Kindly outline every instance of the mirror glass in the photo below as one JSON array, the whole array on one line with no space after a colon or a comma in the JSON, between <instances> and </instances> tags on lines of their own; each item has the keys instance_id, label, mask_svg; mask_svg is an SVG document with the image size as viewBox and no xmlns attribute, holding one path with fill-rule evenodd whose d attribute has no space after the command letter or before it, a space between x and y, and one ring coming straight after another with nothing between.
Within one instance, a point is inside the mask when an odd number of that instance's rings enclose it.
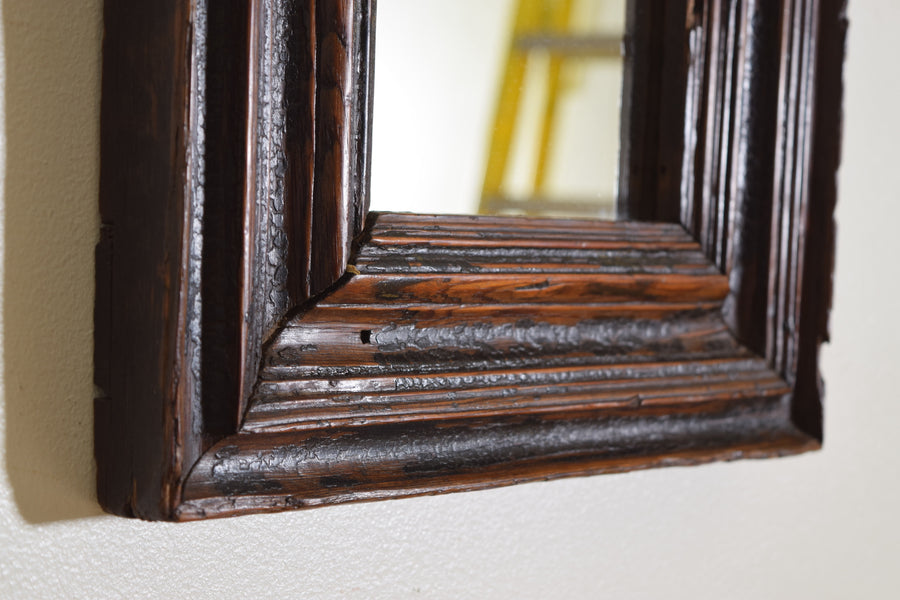
<instances>
[{"instance_id":1,"label":"mirror glass","mask_svg":"<svg viewBox=\"0 0 900 600\"><path fill-rule=\"evenodd\" d=\"M371 184L371 211L467 214L504 214L594 218L615 218L615 208L623 61L621 52L626 0L379 0L375 54L375 82Z\"/></svg>"}]
</instances>

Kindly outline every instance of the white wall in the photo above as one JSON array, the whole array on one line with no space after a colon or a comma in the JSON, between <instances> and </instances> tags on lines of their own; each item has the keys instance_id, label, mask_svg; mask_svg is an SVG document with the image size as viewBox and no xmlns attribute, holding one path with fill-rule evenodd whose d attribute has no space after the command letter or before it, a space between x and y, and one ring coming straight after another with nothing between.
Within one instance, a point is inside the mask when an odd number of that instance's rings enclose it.
<instances>
[{"instance_id":1,"label":"white wall","mask_svg":"<svg viewBox=\"0 0 900 600\"><path fill-rule=\"evenodd\" d=\"M797 458L663 470L535 484L489 491L183 525L151 524L100 515L93 500L91 430L92 248L96 235L99 0L2 0L4 74L2 318L3 390L0 419L0 598L283 597L328 598L896 598L900 557L900 404L896 390L900 335L898 276L900 197L895 181L900 115L895 108L900 90L895 61L900 4L892 0L851 2L844 159L841 175L838 260L832 343L822 353L828 387L825 450Z\"/></svg>"}]
</instances>

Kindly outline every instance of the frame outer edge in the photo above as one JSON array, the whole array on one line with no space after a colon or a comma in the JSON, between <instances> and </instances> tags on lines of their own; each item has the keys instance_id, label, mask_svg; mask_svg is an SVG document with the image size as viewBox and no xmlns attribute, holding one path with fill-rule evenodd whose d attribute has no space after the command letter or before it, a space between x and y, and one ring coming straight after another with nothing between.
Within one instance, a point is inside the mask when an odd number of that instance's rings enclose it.
<instances>
[{"instance_id":1,"label":"frame outer edge","mask_svg":"<svg viewBox=\"0 0 900 600\"><path fill-rule=\"evenodd\" d=\"M210 453L200 456L203 438L198 365L201 340L199 283L204 185L205 45L204 17L207 0L166 0L146 6L123 0L106 0L107 31L116 29L104 42L104 103L101 190L103 229L97 251L97 380L109 397L97 399L96 442L98 461L98 497L109 512L151 519L184 519L182 479L198 460L214 458ZM819 343L827 337L834 245L835 176L840 154L841 68L846 23L842 0L784 0L783 6L809 5L817 9L823 24L818 33L813 117L815 130L810 170L791 174L811 181L809 220L794 229L807 240L796 278L805 293L797 296L804 312L800 324L796 387L790 405L790 420L805 433L789 432L804 450L816 445L805 434L821 439L821 384L817 361ZM339 195L329 200L343 221L343 255L337 257L334 278L340 277L351 240L363 223L353 219L364 212L367 192L345 177L367 168L371 77L358 77L358 66L368 64L367 46L351 42L346 64L339 65L346 79L338 84L348 104L335 119L340 159ZM374 16L374 0L334 0L353 14L337 25L358 35ZM126 106L146 90L147 80L160 98L149 106ZM137 55L115 56L119 48L131 48L136 42L145 51ZM257 6L286 7L289 0L256 0ZM729 189L725 204L733 204L742 191ZM736 140L730 140L724 154L738 152ZM122 352L122 348L136 348L134 355ZM322 117L317 104L317 132ZM737 289L746 282L737 274ZM310 223L317 223L314 207ZM152 223L141 222L151 213ZM746 124L739 123L737 137ZM251 200L259 202L259 190Z\"/></svg>"},{"instance_id":2,"label":"frame outer edge","mask_svg":"<svg viewBox=\"0 0 900 600\"><path fill-rule=\"evenodd\" d=\"M182 479L200 456L199 409L199 276L203 177L202 152L205 0L170 0L141 5L121 0L106 0L101 135L100 208L103 230L97 252L96 362L104 366L97 370L97 383L104 388L104 396L95 403L95 443L99 502L108 512L147 519L171 519L180 500ZM147 50L139 54L126 50L141 41Z\"/></svg>"},{"instance_id":3,"label":"frame outer edge","mask_svg":"<svg viewBox=\"0 0 900 600\"><path fill-rule=\"evenodd\" d=\"M794 401L792 405L792 419L799 428L820 441L823 437L823 410L824 384L819 369L819 351L822 343L829 340L829 318L833 297L833 278L837 229L834 215L837 199L837 175L841 160L843 79L843 65L846 54L845 46L848 23L846 15L846 0L817 0L818 18L818 44L816 56L816 71L812 150L809 191L810 203L806 229L805 268L801 276L804 293L801 299Z\"/></svg>"}]
</instances>

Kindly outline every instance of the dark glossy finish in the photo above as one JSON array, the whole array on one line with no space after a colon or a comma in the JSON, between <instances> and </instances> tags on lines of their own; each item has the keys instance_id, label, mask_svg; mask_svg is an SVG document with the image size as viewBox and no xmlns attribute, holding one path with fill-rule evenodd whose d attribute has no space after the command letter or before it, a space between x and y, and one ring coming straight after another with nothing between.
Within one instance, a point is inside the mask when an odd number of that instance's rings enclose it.
<instances>
[{"instance_id":1,"label":"dark glossy finish","mask_svg":"<svg viewBox=\"0 0 900 600\"><path fill-rule=\"evenodd\" d=\"M803 292L793 306L795 322L792 370L794 391L791 418L803 429L822 439L824 386L818 368L819 347L829 336L828 322L832 299L832 280L834 268L836 226L833 214L837 198L837 173L841 155L842 80L841 73L847 29L846 0L823 0L811 7L818 19L815 52L811 52L810 66L815 65L816 73L812 88L814 109L801 112L803 120L809 118L810 136L805 139L807 156L803 166L810 171L804 176L798 171L798 180L807 184L805 212L808 220L798 232L803 241L802 268L795 282Z\"/></svg>"},{"instance_id":2,"label":"dark glossy finish","mask_svg":"<svg viewBox=\"0 0 900 600\"><path fill-rule=\"evenodd\" d=\"M287 310L329 286L344 272L350 253L352 239L360 233L368 203L368 178L371 87L369 31L374 18L374 7L359 1L300 2L288 1L252 2L250 77L250 118L247 136L250 159L247 163L243 287L243 328L240 349L243 354L240 415L253 388L260 358L259 349ZM330 232L328 236L314 237L315 232Z\"/></svg>"},{"instance_id":3,"label":"dark glossy finish","mask_svg":"<svg viewBox=\"0 0 900 600\"><path fill-rule=\"evenodd\" d=\"M665 466L692 465L711 461L781 456L818 448L817 442L790 427L785 401L773 399L748 402L738 401L704 406L702 410L607 409L601 416L597 411L567 413L564 418L493 417L486 419L423 421L401 425L374 426L332 431L322 429L284 434L234 435L204 455L188 485L183 503L176 508L175 519L188 520L261 512L271 512L339 503L481 489L524 482Z\"/></svg>"},{"instance_id":4,"label":"dark glossy finish","mask_svg":"<svg viewBox=\"0 0 900 600\"><path fill-rule=\"evenodd\" d=\"M632 1L627 3L623 89L623 108L621 117L620 142L619 193L617 212L619 217L645 221L679 222L680 175L685 142L682 130L689 62L689 36L695 10L702 13L702 6L695 9L685 0L668 0L664 2L648 2Z\"/></svg>"},{"instance_id":5,"label":"dark glossy finish","mask_svg":"<svg viewBox=\"0 0 900 600\"><path fill-rule=\"evenodd\" d=\"M204 5L181 0L147 3L109 0L105 5L104 65L101 134L101 172L100 209L103 226L97 253L96 382L107 396L96 401L95 443L98 468L98 498L107 509L118 514L158 518L168 517L181 498L181 482L202 453L201 366L199 352L202 330L200 307L203 190L202 181L203 136L198 113L206 95L198 77L205 52L204 28L190 26L205 21Z\"/></svg>"},{"instance_id":6,"label":"dark glossy finish","mask_svg":"<svg viewBox=\"0 0 900 600\"><path fill-rule=\"evenodd\" d=\"M841 4L832 0L742 2L632 3L623 136L623 210L637 221L599 222L383 214L365 220L374 4L364 0L254 0L247 15L236 3L206 14L206 2L161 2L148 9L131 0L107 0L103 122L102 240L98 248L97 379L109 398L97 401L98 495L108 511L147 518L183 520L490 487L532 480L748 457L778 456L817 448L821 440L821 400L816 353L827 333L844 30Z\"/></svg>"},{"instance_id":7,"label":"dark glossy finish","mask_svg":"<svg viewBox=\"0 0 900 600\"><path fill-rule=\"evenodd\" d=\"M241 311L241 279L235 275L240 272L243 260L244 170L247 160L245 127L234 126L247 121L248 50L247 3L243 0L222 0L210 4L207 18L209 30L206 58L205 96L218 100L206 103L204 158L204 187L203 192L201 297L218 299L204 304L201 312L203 349L201 353L202 409L204 430L208 439L215 439L234 430L238 423L241 409L239 393L242 369L240 348L241 322L233 317Z\"/></svg>"}]
</instances>

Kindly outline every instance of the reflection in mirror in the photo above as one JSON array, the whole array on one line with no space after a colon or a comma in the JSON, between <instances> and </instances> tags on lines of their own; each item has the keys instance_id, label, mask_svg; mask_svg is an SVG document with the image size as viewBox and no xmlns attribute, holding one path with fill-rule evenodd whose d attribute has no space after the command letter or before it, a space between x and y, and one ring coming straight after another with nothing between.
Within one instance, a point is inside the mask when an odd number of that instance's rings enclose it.
<instances>
[{"instance_id":1,"label":"reflection in mirror","mask_svg":"<svg viewBox=\"0 0 900 600\"><path fill-rule=\"evenodd\" d=\"M378 3L371 193L371 210L427 213L500 214L602 218L614 218L618 155L620 104L623 68L621 51L626 0L382 0Z\"/></svg>"}]
</instances>

